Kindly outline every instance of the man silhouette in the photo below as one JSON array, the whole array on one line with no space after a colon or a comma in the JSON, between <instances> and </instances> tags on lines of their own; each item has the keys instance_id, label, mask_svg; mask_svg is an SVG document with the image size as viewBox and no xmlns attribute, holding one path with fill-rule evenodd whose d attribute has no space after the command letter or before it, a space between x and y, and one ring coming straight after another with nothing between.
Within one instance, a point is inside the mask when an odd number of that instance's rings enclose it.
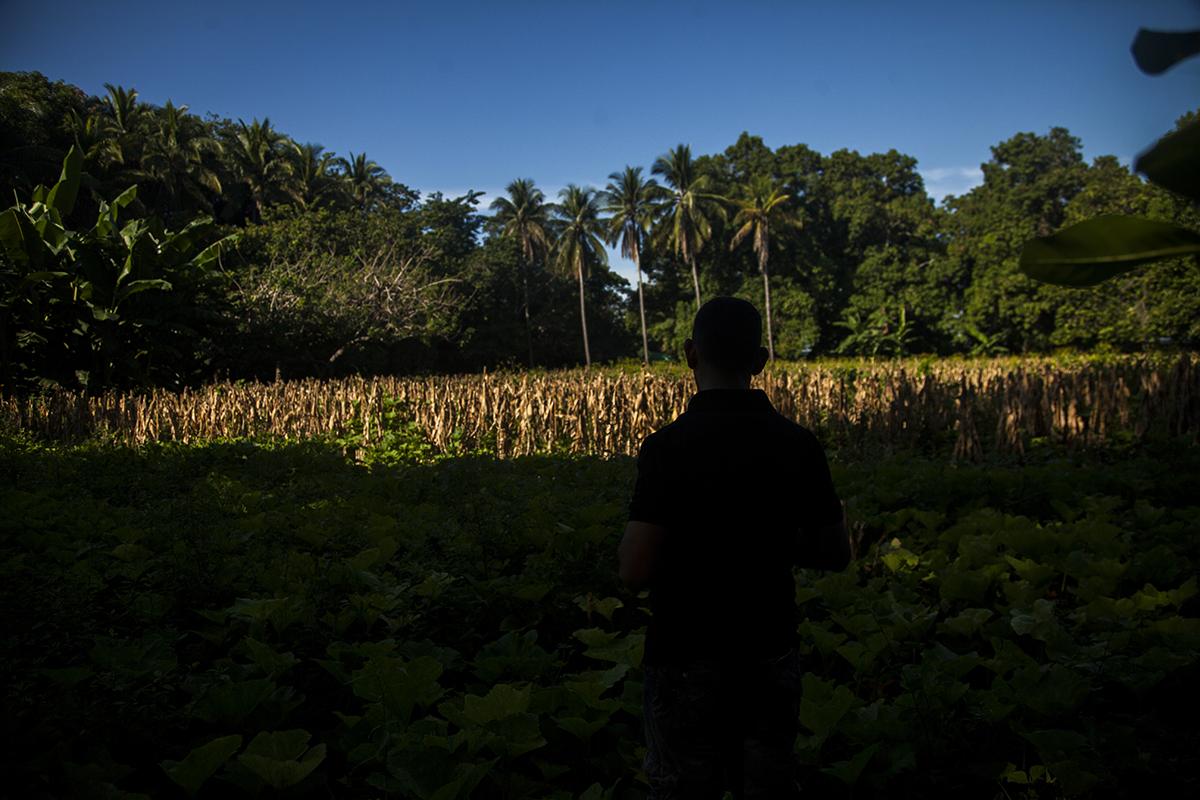
<instances>
[{"instance_id":1,"label":"man silhouette","mask_svg":"<svg viewBox=\"0 0 1200 800\"><path fill-rule=\"evenodd\" d=\"M628 522L619 551L621 581L636 592L649 587L651 613L644 659L644 731L647 747L644 763L652 800L707 798L719 800L728 788L736 798L798 798L794 750L798 721L800 674L793 566L841 570L851 561L844 509L834 488L823 449L811 432L776 412L764 391L750 387L751 376L762 371L769 354L761 345L761 316L750 302L721 296L701 306L684 349L698 389L681 416L642 441Z\"/></svg>"}]
</instances>

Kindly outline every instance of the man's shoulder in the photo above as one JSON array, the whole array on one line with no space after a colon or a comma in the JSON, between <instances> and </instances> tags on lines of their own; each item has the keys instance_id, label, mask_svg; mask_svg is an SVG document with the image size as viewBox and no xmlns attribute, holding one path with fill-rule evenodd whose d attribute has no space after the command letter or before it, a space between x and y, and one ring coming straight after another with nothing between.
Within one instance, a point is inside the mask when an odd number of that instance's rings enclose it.
<instances>
[{"instance_id":1,"label":"man's shoulder","mask_svg":"<svg viewBox=\"0 0 1200 800\"><path fill-rule=\"evenodd\" d=\"M771 412L778 426L792 436L801 441L806 445L812 445L818 443L817 437L810 429L775 410Z\"/></svg>"},{"instance_id":2,"label":"man's shoulder","mask_svg":"<svg viewBox=\"0 0 1200 800\"><path fill-rule=\"evenodd\" d=\"M701 421L686 410L678 416L674 420L651 433L644 438L641 445L643 449L655 450L671 446L672 442L686 440L699 433L696 427ZM773 435L783 442L790 443L805 449L820 448L820 444L815 434L808 428L772 408L766 414L771 423Z\"/></svg>"}]
</instances>

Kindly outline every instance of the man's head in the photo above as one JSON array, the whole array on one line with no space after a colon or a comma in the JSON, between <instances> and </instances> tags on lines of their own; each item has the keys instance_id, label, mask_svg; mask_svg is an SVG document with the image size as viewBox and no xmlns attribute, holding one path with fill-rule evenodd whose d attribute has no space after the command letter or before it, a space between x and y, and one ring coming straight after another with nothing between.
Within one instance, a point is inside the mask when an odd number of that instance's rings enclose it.
<instances>
[{"instance_id":1,"label":"man's head","mask_svg":"<svg viewBox=\"0 0 1200 800\"><path fill-rule=\"evenodd\" d=\"M749 386L749 378L763 370L769 354L761 344L762 317L752 304L744 300L731 297L717 297L703 304L694 318L691 338L684 342L688 365L696 372L696 379L701 389L722 386Z\"/></svg>"}]
</instances>

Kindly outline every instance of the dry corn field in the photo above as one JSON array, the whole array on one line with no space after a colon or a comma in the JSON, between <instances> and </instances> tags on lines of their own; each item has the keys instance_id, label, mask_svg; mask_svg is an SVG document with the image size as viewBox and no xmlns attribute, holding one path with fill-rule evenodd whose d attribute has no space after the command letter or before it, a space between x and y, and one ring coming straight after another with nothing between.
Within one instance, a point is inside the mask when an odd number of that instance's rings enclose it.
<instances>
[{"instance_id":1,"label":"dry corn field","mask_svg":"<svg viewBox=\"0 0 1200 800\"><path fill-rule=\"evenodd\" d=\"M677 369L636 373L581 369L554 372L283 381L268 383L217 383L184 392L111 393L89 398L72 392L0 400L0 426L64 442L96 436L134 445L149 441L274 436L290 439L359 433L364 447L381 439L390 409L415 422L436 447L443 450L454 441L465 447L485 446L503 457L551 451L596 454L635 454L641 438L683 412L695 388L690 374ZM1069 445L1103 444L1117 435L1136 441L1162 436L1195 443L1200 426L1200 371L1196 355L1132 356L1062 362L1046 359L842 361L778 366L753 379L781 412L814 430L831 447L951 447L954 459L973 460L988 452L1021 453L1034 436Z\"/></svg>"}]
</instances>

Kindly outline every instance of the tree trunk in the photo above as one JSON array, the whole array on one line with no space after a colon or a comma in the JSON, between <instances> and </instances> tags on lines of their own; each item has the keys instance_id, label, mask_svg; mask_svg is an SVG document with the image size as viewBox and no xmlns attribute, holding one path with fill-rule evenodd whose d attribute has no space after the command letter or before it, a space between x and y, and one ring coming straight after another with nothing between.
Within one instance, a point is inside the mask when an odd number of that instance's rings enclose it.
<instances>
[{"instance_id":1,"label":"tree trunk","mask_svg":"<svg viewBox=\"0 0 1200 800\"><path fill-rule=\"evenodd\" d=\"M579 281L579 291L581 315L581 321L585 354L585 362L586 366L590 366L590 351L588 337L584 296L584 286L582 269L578 267L577 274Z\"/></svg>"},{"instance_id":2,"label":"tree trunk","mask_svg":"<svg viewBox=\"0 0 1200 800\"><path fill-rule=\"evenodd\" d=\"M527 341L529 361L529 367L533 369L534 363L533 342L531 328L531 323L529 309L528 266L528 262L522 261L522 276L524 307L524 314L527 337Z\"/></svg>"},{"instance_id":3,"label":"tree trunk","mask_svg":"<svg viewBox=\"0 0 1200 800\"><path fill-rule=\"evenodd\" d=\"M644 303L642 280L640 268L640 254L635 249L634 256L635 268L637 271L638 289L639 305L643 343L644 366L649 366L648 353L648 343Z\"/></svg>"},{"instance_id":4,"label":"tree trunk","mask_svg":"<svg viewBox=\"0 0 1200 800\"><path fill-rule=\"evenodd\" d=\"M765 252L760 259L760 265L763 277L767 333L769 356L771 362L773 363L774 357L772 317L770 297L769 280L767 265L767 257Z\"/></svg>"},{"instance_id":5,"label":"tree trunk","mask_svg":"<svg viewBox=\"0 0 1200 800\"><path fill-rule=\"evenodd\" d=\"M694 255L689 257L693 278L697 310L701 307L701 296L698 278L698 274L696 262Z\"/></svg>"}]
</instances>

